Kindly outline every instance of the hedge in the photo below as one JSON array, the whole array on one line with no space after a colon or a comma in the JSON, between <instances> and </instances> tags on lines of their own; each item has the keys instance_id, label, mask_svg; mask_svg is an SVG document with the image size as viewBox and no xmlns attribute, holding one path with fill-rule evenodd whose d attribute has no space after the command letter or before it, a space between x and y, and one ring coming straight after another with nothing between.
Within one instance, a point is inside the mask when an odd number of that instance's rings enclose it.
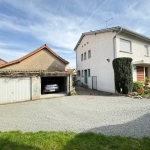
<instances>
[{"instance_id":1,"label":"hedge","mask_svg":"<svg viewBox=\"0 0 150 150\"><path fill-rule=\"evenodd\" d=\"M131 65L132 59L132 58L127 57L123 57L121 58L117 58L113 60L114 78L115 76L115 89L116 89L118 93L127 94L132 91L133 85L132 69Z\"/></svg>"}]
</instances>

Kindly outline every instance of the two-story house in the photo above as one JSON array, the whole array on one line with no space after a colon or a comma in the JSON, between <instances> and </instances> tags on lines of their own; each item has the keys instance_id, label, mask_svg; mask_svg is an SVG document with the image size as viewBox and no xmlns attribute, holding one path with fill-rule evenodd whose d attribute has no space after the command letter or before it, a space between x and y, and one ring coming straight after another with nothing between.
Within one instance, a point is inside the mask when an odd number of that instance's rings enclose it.
<instances>
[{"instance_id":1,"label":"two-story house","mask_svg":"<svg viewBox=\"0 0 150 150\"><path fill-rule=\"evenodd\" d=\"M76 52L76 66L78 78L83 84L87 84L89 88L104 91L115 93L114 72L112 64L112 62L115 58L122 57L129 57L133 59L132 64L133 76L133 80L136 81L144 81L146 76L150 79L150 51L149 53L150 45L150 38L135 32L122 27L111 27L113 28L108 28L100 30L87 32L82 34L74 49Z\"/></svg>"}]
</instances>

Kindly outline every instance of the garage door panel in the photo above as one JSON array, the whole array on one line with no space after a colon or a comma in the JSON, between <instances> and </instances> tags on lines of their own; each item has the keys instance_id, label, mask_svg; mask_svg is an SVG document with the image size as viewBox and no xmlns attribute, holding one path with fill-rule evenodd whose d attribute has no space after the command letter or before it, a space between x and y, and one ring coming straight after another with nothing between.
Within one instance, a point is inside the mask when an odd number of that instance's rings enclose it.
<instances>
[{"instance_id":1,"label":"garage door panel","mask_svg":"<svg viewBox=\"0 0 150 150\"><path fill-rule=\"evenodd\" d=\"M0 78L0 103L4 103L15 102L29 100L31 99L31 94L30 90L31 86L30 81L31 83L30 78Z\"/></svg>"}]
</instances>

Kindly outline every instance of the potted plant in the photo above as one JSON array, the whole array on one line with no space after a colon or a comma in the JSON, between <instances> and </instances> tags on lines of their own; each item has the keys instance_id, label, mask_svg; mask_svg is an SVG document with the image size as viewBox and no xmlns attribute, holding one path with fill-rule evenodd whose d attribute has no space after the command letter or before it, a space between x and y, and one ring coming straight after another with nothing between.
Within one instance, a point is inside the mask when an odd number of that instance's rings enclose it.
<instances>
[{"instance_id":1,"label":"potted plant","mask_svg":"<svg viewBox=\"0 0 150 150\"><path fill-rule=\"evenodd\" d=\"M145 86L147 86L149 85L149 78L147 77L145 77L145 84L144 82Z\"/></svg>"}]
</instances>

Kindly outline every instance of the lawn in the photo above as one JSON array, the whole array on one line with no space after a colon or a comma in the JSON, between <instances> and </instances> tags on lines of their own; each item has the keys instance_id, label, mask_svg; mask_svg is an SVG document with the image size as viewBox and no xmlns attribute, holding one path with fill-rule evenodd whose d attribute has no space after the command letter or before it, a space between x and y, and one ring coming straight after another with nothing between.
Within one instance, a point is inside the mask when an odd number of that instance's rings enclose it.
<instances>
[{"instance_id":1,"label":"lawn","mask_svg":"<svg viewBox=\"0 0 150 150\"><path fill-rule=\"evenodd\" d=\"M24 133L17 131L12 131L10 132L0 132L0 150L150 150L150 138L146 138L138 139L129 137L109 136L105 136L100 134L88 133L82 133L78 134L70 132L44 132L28 133Z\"/></svg>"}]
</instances>

